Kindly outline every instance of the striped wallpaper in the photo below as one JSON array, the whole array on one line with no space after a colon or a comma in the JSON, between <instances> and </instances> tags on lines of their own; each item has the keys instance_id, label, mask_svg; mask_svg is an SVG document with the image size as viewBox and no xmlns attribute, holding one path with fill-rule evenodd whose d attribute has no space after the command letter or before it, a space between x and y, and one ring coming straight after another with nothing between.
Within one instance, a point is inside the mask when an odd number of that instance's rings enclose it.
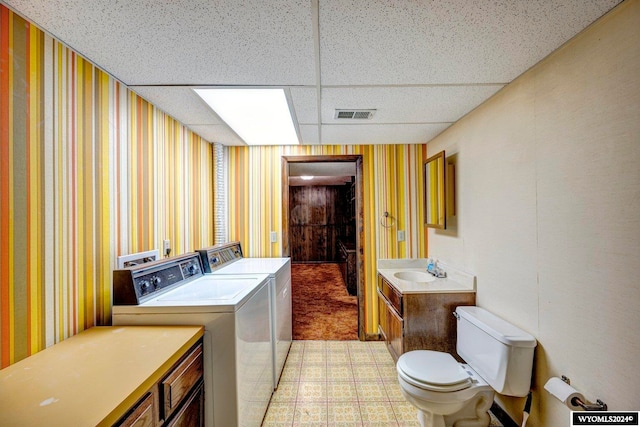
<instances>
[{"instance_id":1,"label":"striped wallpaper","mask_svg":"<svg viewBox=\"0 0 640 427\"><path fill-rule=\"evenodd\" d=\"M364 172L366 332L375 333L378 313L375 298L376 259L426 256L425 230L422 221L422 183L420 169L426 155L426 145L238 147L215 148L98 68L0 4L0 367L6 366L93 325L110 323L111 272L119 255L162 247L162 240L170 238L175 255L214 243L214 204L220 209L220 196L213 185L219 182L220 153L224 152L228 195L225 240L240 240L248 256L281 256L281 242L270 244L269 231L281 232L281 156L361 154ZM396 223L387 229L380 223L386 210ZM406 242L396 242L396 231L406 230Z\"/></svg>"},{"instance_id":2,"label":"striped wallpaper","mask_svg":"<svg viewBox=\"0 0 640 427\"><path fill-rule=\"evenodd\" d=\"M0 4L0 367L4 367L89 327L110 322L111 272L119 255L162 247L162 239L171 239L174 255L213 244L214 147L135 94L101 70Z\"/></svg>"},{"instance_id":3,"label":"striped wallpaper","mask_svg":"<svg viewBox=\"0 0 640 427\"><path fill-rule=\"evenodd\" d=\"M307 146L225 147L228 160L228 210L229 214L228 227L229 239L240 241L246 256L255 257L281 256L282 214L281 156L336 155L358 154L363 156L364 220L365 303L367 315L365 333L377 333L376 264L378 258L417 258L426 256L426 234L422 219L422 177L421 168L426 156L426 145L371 145L349 146ZM406 235L405 242L397 242L396 236L397 230L404 230ZM278 243L270 243L270 231L278 232ZM383 214L386 210L390 216L383 222ZM381 220L385 225L394 225L388 228L381 225Z\"/></svg>"}]
</instances>

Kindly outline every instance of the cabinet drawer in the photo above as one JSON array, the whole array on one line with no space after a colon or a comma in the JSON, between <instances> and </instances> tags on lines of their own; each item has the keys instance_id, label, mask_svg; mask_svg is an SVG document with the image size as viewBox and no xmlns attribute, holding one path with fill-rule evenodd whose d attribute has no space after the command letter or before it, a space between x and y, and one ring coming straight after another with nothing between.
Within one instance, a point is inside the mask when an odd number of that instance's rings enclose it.
<instances>
[{"instance_id":1,"label":"cabinet drawer","mask_svg":"<svg viewBox=\"0 0 640 427\"><path fill-rule=\"evenodd\" d=\"M203 384L202 381L183 406L167 424L167 427L200 427L204 425L204 397Z\"/></svg>"},{"instance_id":2,"label":"cabinet drawer","mask_svg":"<svg viewBox=\"0 0 640 427\"><path fill-rule=\"evenodd\" d=\"M403 311L403 301L402 294L380 276L378 276L378 287L379 291L383 294L385 298L389 303L396 311L399 316L402 317Z\"/></svg>"},{"instance_id":3,"label":"cabinet drawer","mask_svg":"<svg viewBox=\"0 0 640 427\"><path fill-rule=\"evenodd\" d=\"M154 409L154 395L150 392L145 395L134 407L128 415L115 424L119 427L151 427L155 426L156 412Z\"/></svg>"},{"instance_id":4,"label":"cabinet drawer","mask_svg":"<svg viewBox=\"0 0 640 427\"><path fill-rule=\"evenodd\" d=\"M161 383L162 394L163 402L160 404L164 411L164 419L168 419L172 412L176 410L183 400L188 394L192 388L203 376L203 348L201 343L190 353L182 361Z\"/></svg>"}]
</instances>

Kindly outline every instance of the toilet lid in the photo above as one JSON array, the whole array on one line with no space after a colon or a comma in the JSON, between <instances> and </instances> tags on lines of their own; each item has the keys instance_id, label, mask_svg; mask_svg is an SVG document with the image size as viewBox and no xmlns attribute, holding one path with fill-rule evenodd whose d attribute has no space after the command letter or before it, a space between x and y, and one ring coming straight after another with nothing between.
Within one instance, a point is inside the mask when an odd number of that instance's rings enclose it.
<instances>
[{"instance_id":1,"label":"toilet lid","mask_svg":"<svg viewBox=\"0 0 640 427\"><path fill-rule=\"evenodd\" d=\"M466 371L451 355L447 353L425 350L415 350L404 354L398 359L397 366L399 373L409 382L419 387L427 388L436 391L454 391L461 390L470 386L472 382L470 376Z\"/></svg>"}]
</instances>

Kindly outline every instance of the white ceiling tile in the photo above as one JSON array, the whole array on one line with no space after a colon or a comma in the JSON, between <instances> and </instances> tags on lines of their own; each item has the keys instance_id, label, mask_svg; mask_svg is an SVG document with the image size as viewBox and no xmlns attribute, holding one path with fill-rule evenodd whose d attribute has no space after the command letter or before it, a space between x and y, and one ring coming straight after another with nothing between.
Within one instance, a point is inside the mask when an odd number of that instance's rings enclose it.
<instances>
[{"instance_id":1,"label":"white ceiling tile","mask_svg":"<svg viewBox=\"0 0 640 427\"><path fill-rule=\"evenodd\" d=\"M417 144L426 143L447 128L448 124L382 124L378 125L322 125L322 145L358 145L381 144Z\"/></svg>"},{"instance_id":2,"label":"white ceiling tile","mask_svg":"<svg viewBox=\"0 0 640 427\"><path fill-rule=\"evenodd\" d=\"M315 145L319 144L319 129L318 125L299 125L302 142L302 144L307 145Z\"/></svg>"},{"instance_id":3,"label":"white ceiling tile","mask_svg":"<svg viewBox=\"0 0 640 427\"><path fill-rule=\"evenodd\" d=\"M618 0L545 0L537 1L485 0L411 1L325 0L320 2L320 49L322 85L458 83L500 83L509 82L543 58L594 20L617 4Z\"/></svg>"},{"instance_id":4,"label":"white ceiling tile","mask_svg":"<svg viewBox=\"0 0 640 427\"><path fill-rule=\"evenodd\" d=\"M178 86L129 86L132 90L155 105L161 107L163 111L172 116L184 124L223 124L223 122L190 87Z\"/></svg>"},{"instance_id":5,"label":"white ceiling tile","mask_svg":"<svg viewBox=\"0 0 640 427\"><path fill-rule=\"evenodd\" d=\"M317 90L315 87L310 88L306 87L302 88L298 87L292 87L290 90L297 120L301 124L318 124L318 113Z\"/></svg>"},{"instance_id":6,"label":"white ceiling tile","mask_svg":"<svg viewBox=\"0 0 640 427\"><path fill-rule=\"evenodd\" d=\"M335 109L373 109L377 110L371 119L363 120L364 123L397 123L454 122L501 89L504 85L474 86L402 87L382 87L328 88L322 90L322 120L323 124L332 123L349 123L342 119L334 119Z\"/></svg>"},{"instance_id":7,"label":"white ceiling tile","mask_svg":"<svg viewBox=\"0 0 640 427\"><path fill-rule=\"evenodd\" d=\"M254 85L315 84L314 45L311 2L281 0L257 1L218 0L178 0L166 1L136 0L117 2L110 0L53 0L49 1L11 0L9 4L19 10L70 46L128 85L153 84L249 84Z\"/></svg>"}]
</instances>

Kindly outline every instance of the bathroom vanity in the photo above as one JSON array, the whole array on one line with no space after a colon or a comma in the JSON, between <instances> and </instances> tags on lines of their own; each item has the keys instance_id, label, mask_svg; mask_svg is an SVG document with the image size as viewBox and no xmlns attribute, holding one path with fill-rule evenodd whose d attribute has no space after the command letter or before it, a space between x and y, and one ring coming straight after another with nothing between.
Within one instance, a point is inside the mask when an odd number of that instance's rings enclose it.
<instances>
[{"instance_id":1,"label":"bathroom vanity","mask_svg":"<svg viewBox=\"0 0 640 427\"><path fill-rule=\"evenodd\" d=\"M457 306L475 305L475 278L467 274L447 269L448 278L436 278L426 273L426 264L424 260L378 260L377 286L379 317L379 332L395 361L405 352L418 349L441 351L455 355L456 325L453 313Z\"/></svg>"}]
</instances>

